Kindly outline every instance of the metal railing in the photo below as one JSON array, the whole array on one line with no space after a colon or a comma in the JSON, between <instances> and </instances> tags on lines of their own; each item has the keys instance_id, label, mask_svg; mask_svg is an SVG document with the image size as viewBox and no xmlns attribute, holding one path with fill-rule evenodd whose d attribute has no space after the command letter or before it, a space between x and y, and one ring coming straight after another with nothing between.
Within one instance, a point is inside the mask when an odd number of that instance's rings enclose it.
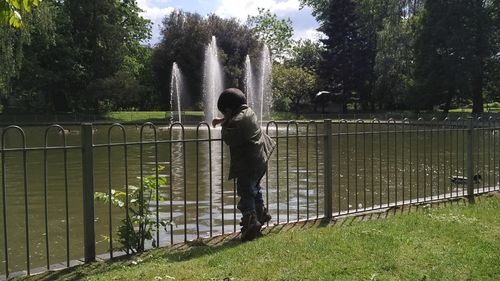
<instances>
[{"instance_id":1,"label":"metal railing","mask_svg":"<svg viewBox=\"0 0 500 281\"><path fill-rule=\"evenodd\" d=\"M3 129L1 146L2 186L2 216L3 240L0 248L4 266L1 272L6 277L22 270L28 275L36 271L70 266L80 259L89 263L98 257L109 258L129 253L115 250L121 245L116 234L124 217L129 219L128 198L123 209L111 205L111 193L121 191L128 195L134 185L144 193L144 179L151 174L156 179L154 200L147 206L154 215L156 225L153 237L142 240L142 248L158 247L208 236L236 232L239 220L235 182L227 180L228 152L220 137L220 129L214 129L204 122L191 127L178 123L163 127L148 123L138 126L111 125L99 127L86 122L80 126L66 127L54 125L45 128L9 126ZM300 122L269 122L262 128L278 143L269 162L268 171L263 181L266 202L273 218L271 224L332 217L348 214L466 196L472 201L475 194L499 190L500 172L500 128L498 120L492 118L429 120L331 120ZM106 192L110 198L106 204L95 202L94 192ZM159 184L160 176L169 179L166 185ZM163 220L171 222L163 230L159 223Z\"/></svg>"}]
</instances>

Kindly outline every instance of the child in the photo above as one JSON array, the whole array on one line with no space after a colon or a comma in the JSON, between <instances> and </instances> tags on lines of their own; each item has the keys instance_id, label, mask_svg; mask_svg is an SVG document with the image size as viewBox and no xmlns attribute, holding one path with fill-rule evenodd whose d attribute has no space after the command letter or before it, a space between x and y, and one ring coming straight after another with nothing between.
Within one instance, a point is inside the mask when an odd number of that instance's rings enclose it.
<instances>
[{"instance_id":1,"label":"child","mask_svg":"<svg viewBox=\"0 0 500 281\"><path fill-rule=\"evenodd\" d=\"M264 204L260 183L267 169L267 163L275 146L275 142L266 134L262 131L257 121L257 117L253 110L247 105L245 96L241 90L234 88L230 88L225 90L221 93L217 103L218 110L223 113L224 118L216 118L211 122L214 127L222 123L222 139L229 146L231 159L230 164L229 179L236 178L237 188L237 193L240 198L237 208L241 211L242 215L241 226L241 237L242 241L250 241L261 235L261 229L262 225L271 219Z\"/></svg>"}]
</instances>

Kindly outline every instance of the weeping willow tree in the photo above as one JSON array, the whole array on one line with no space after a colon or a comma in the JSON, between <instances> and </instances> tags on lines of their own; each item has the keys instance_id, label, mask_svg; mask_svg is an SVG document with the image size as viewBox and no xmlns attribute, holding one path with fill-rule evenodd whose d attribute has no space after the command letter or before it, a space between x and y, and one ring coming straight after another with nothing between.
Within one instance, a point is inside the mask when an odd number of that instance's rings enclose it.
<instances>
[{"instance_id":1,"label":"weeping willow tree","mask_svg":"<svg viewBox=\"0 0 500 281\"><path fill-rule=\"evenodd\" d=\"M52 11L53 7L49 0L40 5L40 1L28 1L0 0L0 20L1 24L0 31L0 102L2 111L9 107L9 101L15 97L13 91L13 81L18 78L25 59L25 47L31 44L33 36L43 36L45 44L52 44L54 36L55 26ZM35 10L30 10L34 6L40 6Z\"/></svg>"}]
</instances>

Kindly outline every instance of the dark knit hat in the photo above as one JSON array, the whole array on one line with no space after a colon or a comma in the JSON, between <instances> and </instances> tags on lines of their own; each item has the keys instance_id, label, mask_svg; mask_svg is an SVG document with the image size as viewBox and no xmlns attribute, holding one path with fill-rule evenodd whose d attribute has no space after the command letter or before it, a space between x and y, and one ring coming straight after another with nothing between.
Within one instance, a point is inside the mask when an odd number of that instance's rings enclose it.
<instances>
[{"instance_id":1,"label":"dark knit hat","mask_svg":"<svg viewBox=\"0 0 500 281\"><path fill-rule=\"evenodd\" d=\"M234 111L247 102L244 93L240 90L236 88L228 88L223 91L220 95L218 99L217 106L218 110L225 114L224 110L228 108Z\"/></svg>"}]
</instances>

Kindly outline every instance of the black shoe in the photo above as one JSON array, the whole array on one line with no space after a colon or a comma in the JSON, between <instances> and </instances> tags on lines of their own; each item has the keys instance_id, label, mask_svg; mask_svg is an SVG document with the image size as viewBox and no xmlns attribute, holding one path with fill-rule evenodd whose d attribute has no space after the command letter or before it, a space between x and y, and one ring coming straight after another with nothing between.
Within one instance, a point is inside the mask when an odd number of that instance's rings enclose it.
<instances>
[{"instance_id":1,"label":"black shoe","mask_svg":"<svg viewBox=\"0 0 500 281\"><path fill-rule=\"evenodd\" d=\"M257 216L255 211L250 211L252 212L248 212L244 213L240 224L242 226L241 233L241 239L243 242L248 241L254 240L256 238L262 236L261 232L261 227L262 227L261 223L257 220Z\"/></svg>"},{"instance_id":2,"label":"black shoe","mask_svg":"<svg viewBox=\"0 0 500 281\"><path fill-rule=\"evenodd\" d=\"M268 212L268 210L264 204L257 204L256 207L256 213L258 221L263 225L271 220L271 216Z\"/></svg>"}]
</instances>

